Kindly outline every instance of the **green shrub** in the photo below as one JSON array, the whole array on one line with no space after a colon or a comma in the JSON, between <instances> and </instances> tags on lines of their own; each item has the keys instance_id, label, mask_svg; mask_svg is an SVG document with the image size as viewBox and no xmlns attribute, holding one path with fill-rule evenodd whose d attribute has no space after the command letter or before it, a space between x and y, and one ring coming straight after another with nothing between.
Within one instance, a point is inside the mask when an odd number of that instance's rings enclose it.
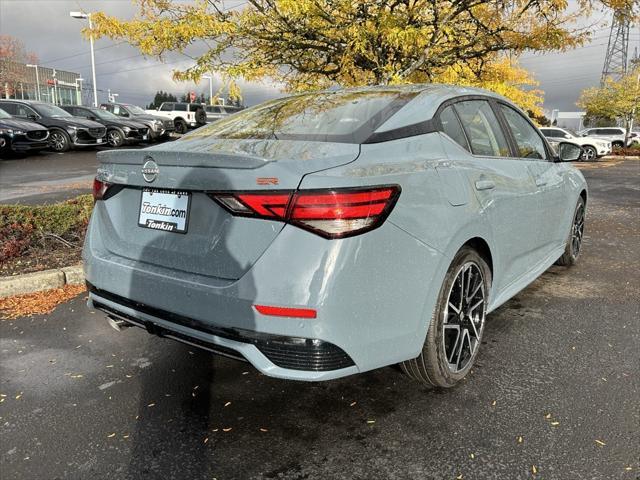
<instances>
[{"instance_id":1,"label":"green shrub","mask_svg":"<svg viewBox=\"0 0 640 480\"><path fill-rule=\"evenodd\" d=\"M80 247L83 241L87 226L93 207L93 201L91 195L83 195L67 201L50 205L29 206L19 205L0 205L0 262L22 255L32 248L46 248L56 242L69 247Z\"/></svg>"}]
</instances>

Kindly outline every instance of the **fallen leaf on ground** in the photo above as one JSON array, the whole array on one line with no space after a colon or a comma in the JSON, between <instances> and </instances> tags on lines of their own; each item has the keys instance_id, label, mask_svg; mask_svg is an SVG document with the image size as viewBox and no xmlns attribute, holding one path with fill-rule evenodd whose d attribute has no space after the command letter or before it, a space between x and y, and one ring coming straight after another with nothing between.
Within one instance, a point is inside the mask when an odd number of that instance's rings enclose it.
<instances>
[{"instance_id":1,"label":"fallen leaf on ground","mask_svg":"<svg viewBox=\"0 0 640 480\"><path fill-rule=\"evenodd\" d=\"M225 428L221 429L224 431L222 432L228 432L232 430L232 427L228 427L230 428Z\"/></svg>"},{"instance_id":2,"label":"fallen leaf on ground","mask_svg":"<svg viewBox=\"0 0 640 480\"><path fill-rule=\"evenodd\" d=\"M151 403L147 405L147 407L151 407L155 406L155 403Z\"/></svg>"},{"instance_id":3,"label":"fallen leaf on ground","mask_svg":"<svg viewBox=\"0 0 640 480\"><path fill-rule=\"evenodd\" d=\"M560 422L554 421L555 422L551 422L552 427L553 426L556 426L560 424Z\"/></svg>"},{"instance_id":4,"label":"fallen leaf on ground","mask_svg":"<svg viewBox=\"0 0 640 480\"><path fill-rule=\"evenodd\" d=\"M64 287L45 291L0 298L0 318L5 319L16 319L21 317L47 314L53 311L56 306L69 300L86 290L85 285L65 285Z\"/></svg>"},{"instance_id":5,"label":"fallen leaf on ground","mask_svg":"<svg viewBox=\"0 0 640 480\"><path fill-rule=\"evenodd\" d=\"M532 472L533 474L537 474L537 469L535 465L532 465Z\"/></svg>"},{"instance_id":6,"label":"fallen leaf on ground","mask_svg":"<svg viewBox=\"0 0 640 480\"><path fill-rule=\"evenodd\" d=\"M375 420L367 420L367 424L374 424L375 422Z\"/></svg>"},{"instance_id":7,"label":"fallen leaf on ground","mask_svg":"<svg viewBox=\"0 0 640 480\"><path fill-rule=\"evenodd\" d=\"M267 432L269 431L265 428L260 428L259 430L262 432Z\"/></svg>"},{"instance_id":8,"label":"fallen leaf on ground","mask_svg":"<svg viewBox=\"0 0 640 480\"><path fill-rule=\"evenodd\" d=\"M231 402L229 401L225 403L224 407L229 407L227 406L231 405Z\"/></svg>"},{"instance_id":9,"label":"fallen leaf on ground","mask_svg":"<svg viewBox=\"0 0 640 480\"><path fill-rule=\"evenodd\" d=\"M492 403L492 406L496 406L497 402L495 399Z\"/></svg>"},{"instance_id":10,"label":"fallen leaf on ground","mask_svg":"<svg viewBox=\"0 0 640 480\"><path fill-rule=\"evenodd\" d=\"M598 445L603 446L607 445L606 444L606 443L600 440L596 439L595 441Z\"/></svg>"},{"instance_id":11,"label":"fallen leaf on ground","mask_svg":"<svg viewBox=\"0 0 640 480\"><path fill-rule=\"evenodd\" d=\"M108 435L107 438L113 438L116 434L114 433L112 433Z\"/></svg>"},{"instance_id":12,"label":"fallen leaf on ground","mask_svg":"<svg viewBox=\"0 0 640 480\"><path fill-rule=\"evenodd\" d=\"M518 438L518 443L522 443L523 442L523 438L524 437L520 436Z\"/></svg>"},{"instance_id":13,"label":"fallen leaf on ground","mask_svg":"<svg viewBox=\"0 0 640 480\"><path fill-rule=\"evenodd\" d=\"M350 407L356 406L355 405L358 403L354 401L354 403L353 401L350 405Z\"/></svg>"}]
</instances>

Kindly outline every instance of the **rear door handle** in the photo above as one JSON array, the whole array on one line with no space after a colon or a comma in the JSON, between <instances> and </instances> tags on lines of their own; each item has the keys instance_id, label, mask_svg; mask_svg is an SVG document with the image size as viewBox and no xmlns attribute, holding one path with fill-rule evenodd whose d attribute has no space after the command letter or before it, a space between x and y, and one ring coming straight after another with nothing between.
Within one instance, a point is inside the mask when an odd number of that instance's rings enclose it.
<instances>
[{"instance_id":1,"label":"rear door handle","mask_svg":"<svg viewBox=\"0 0 640 480\"><path fill-rule=\"evenodd\" d=\"M482 191L483 190L490 190L495 188L495 184L493 181L489 180L479 180L475 182L475 186L476 190Z\"/></svg>"},{"instance_id":2,"label":"rear door handle","mask_svg":"<svg viewBox=\"0 0 640 480\"><path fill-rule=\"evenodd\" d=\"M545 186L547 184L547 180L543 178L539 177L537 177L535 182L536 186L541 187L541 186Z\"/></svg>"}]
</instances>

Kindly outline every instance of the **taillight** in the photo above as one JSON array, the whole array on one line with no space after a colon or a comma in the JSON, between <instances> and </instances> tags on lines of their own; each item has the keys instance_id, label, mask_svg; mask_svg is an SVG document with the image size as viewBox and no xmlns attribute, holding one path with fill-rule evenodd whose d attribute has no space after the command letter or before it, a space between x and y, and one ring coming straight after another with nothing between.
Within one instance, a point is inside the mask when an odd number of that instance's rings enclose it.
<instances>
[{"instance_id":1,"label":"taillight","mask_svg":"<svg viewBox=\"0 0 640 480\"><path fill-rule=\"evenodd\" d=\"M380 226L390 213L401 191L398 185L357 188L290 191L231 192L210 195L233 215L284 221L327 238L342 238L366 232Z\"/></svg>"},{"instance_id":2,"label":"taillight","mask_svg":"<svg viewBox=\"0 0 640 480\"><path fill-rule=\"evenodd\" d=\"M103 182L95 178L93 182L93 187L92 192L94 201L102 200L104 195L111 184L106 182Z\"/></svg>"}]
</instances>

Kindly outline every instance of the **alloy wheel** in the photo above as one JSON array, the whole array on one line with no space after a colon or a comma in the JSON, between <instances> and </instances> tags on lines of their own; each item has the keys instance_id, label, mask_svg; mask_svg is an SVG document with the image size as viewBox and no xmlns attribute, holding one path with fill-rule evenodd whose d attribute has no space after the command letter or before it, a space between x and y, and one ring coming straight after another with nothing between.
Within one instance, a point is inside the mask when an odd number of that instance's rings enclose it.
<instances>
[{"instance_id":1,"label":"alloy wheel","mask_svg":"<svg viewBox=\"0 0 640 480\"><path fill-rule=\"evenodd\" d=\"M594 148L588 146L584 148L584 150L582 158L583 161L590 161L594 160L596 156L596 152Z\"/></svg>"},{"instance_id":2,"label":"alloy wheel","mask_svg":"<svg viewBox=\"0 0 640 480\"><path fill-rule=\"evenodd\" d=\"M448 367L451 373L457 373L467 368L474 358L480 345L486 316L486 295L483 276L480 267L474 262L467 262L459 270L449 292L447 303L444 312L443 337L443 345Z\"/></svg>"},{"instance_id":3,"label":"alloy wheel","mask_svg":"<svg viewBox=\"0 0 640 480\"><path fill-rule=\"evenodd\" d=\"M575 258L577 258L580 252L583 236L584 231L584 227L585 213L584 204L580 203L576 211L572 228L572 234L571 238L572 246L572 253Z\"/></svg>"},{"instance_id":4,"label":"alloy wheel","mask_svg":"<svg viewBox=\"0 0 640 480\"><path fill-rule=\"evenodd\" d=\"M57 132L53 132L50 136L50 144L54 150L59 151L63 150L65 146L65 139L62 133Z\"/></svg>"},{"instance_id":5,"label":"alloy wheel","mask_svg":"<svg viewBox=\"0 0 640 480\"><path fill-rule=\"evenodd\" d=\"M107 137L107 141L108 145L112 147L116 147L120 146L121 142L121 138L118 132L114 130L113 130L108 133Z\"/></svg>"}]
</instances>

